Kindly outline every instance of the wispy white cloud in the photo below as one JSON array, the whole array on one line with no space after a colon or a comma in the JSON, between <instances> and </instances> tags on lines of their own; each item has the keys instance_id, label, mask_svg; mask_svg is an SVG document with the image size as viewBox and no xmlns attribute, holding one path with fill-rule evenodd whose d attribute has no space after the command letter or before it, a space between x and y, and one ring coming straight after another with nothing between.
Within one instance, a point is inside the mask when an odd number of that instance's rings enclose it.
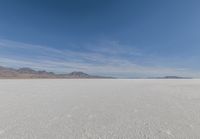
<instances>
[{"instance_id":1,"label":"wispy white cloud","mask_svg":"<svg viewBox=\"0 0 200 139\"><path fill-rule=\"evenodd\" d=\"M200 73L192 71L188 69L174 68L167 67L143 66L136 63L131 59L124 57L124 55L137 56L143 56L138 50L133 49L129 47L123 46L117 42L113 41L105 41L101 43L95 45L98 45L97 49L89 49L85 51L80 52L69 50L61 50L49 47L37 45L34 45L23 43L6 40L0 40L0 65L11 67L30 67L41 70L42 69L50 71L58 72L63 73L74 71L83 71L92 74L96 74L121 77L125 77L148 76L146 77L155 76L175 75L184 76L190 76L194 77L199 76L200 78ZM87 44L89 46L93 44Z\"/></svg>"},{"instance_id":2,"label":"wispy white cloud","mask_svg":"<svg viewBox=\"0 0 200 139\"><path fill-rule=\"evenodd\" d=\"M87 45L90 49L90 51L96 53L107 54L115 56L115 55L118 56L122 55L135 56L141 56L142 54L141 52L134 47L129 46L127 45L121 44L117 41L111 41L103 40L105 41L101 41L94 45L96 46L94 47L92 47L94 44L87 44Z\"/></svg>"}]
</instances>

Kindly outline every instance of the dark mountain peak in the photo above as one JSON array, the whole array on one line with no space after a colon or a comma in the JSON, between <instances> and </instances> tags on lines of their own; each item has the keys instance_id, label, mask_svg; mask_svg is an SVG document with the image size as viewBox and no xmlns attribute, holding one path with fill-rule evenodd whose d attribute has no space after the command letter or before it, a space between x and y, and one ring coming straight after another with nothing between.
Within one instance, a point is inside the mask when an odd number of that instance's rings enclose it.
<instances>
[{"instance_id":1,"label":"dark mountain peak","mask_svg":"<svg viewBox=\"0 0 200 139\"><path fill-rule=\"evenodd\" d=\"M174 79L181 78L183 77L173 76L166 76L162 78L170 79Z\"/></svg>"},{"instance_id":2,"label":"dark mountain peak","mask_svg":"<svg viewBox=\"0 0 200 139\"><path fill-rule=\"evenodd\" d=\"M35 74L38 73L36 71L32 69L27 67L22 67L24 68L19 68L17 71L20 73Z\"/></svg>"},{"instance_id":3,"label":"dark mountain peak","mask_svg":"<svg viewBox=\"0 0 200 139\"><path fill-rule=\"evenodd\" d=\"M80 71L74 71L68 74L71 75L89 75L85 73Z\"/></svg>"},{"instance_id":4,"label":"dark mountain peak","mask_svg":"<svg viewBox=\"0 0 200 139\"><path fill-rule=\"evenodd\" d=\"M90 77L90 75L80 71L75 71L73 72L72 72L68 74L67 75L71 77L77 77L82 78L86 78Z\"/></svg>"}]
</instances>

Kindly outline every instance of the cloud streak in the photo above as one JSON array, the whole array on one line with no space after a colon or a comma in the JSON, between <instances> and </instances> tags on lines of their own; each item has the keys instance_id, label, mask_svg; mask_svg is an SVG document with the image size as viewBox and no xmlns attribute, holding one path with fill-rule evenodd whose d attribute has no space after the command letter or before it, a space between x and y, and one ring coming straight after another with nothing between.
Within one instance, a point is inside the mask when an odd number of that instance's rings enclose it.
<instances>
[{"instance_id":1,"label":"cloud streak","mask_svg":"<svg viewBox=\"0 0 200 139\"><path fill-rule=\"evenodd\" d=\"M45 70L52 71L60 73L65 73L73 71L81 71L86 72L91 74L95 74L111 76L120 77L142 77L163 76L168 75L191 76L200 76L200 73L188 70L188 69L149 66L143 66L134 62L133 58L142 57L142 53L140 52L125 46L122 47L118 42L112 41L105 41L95 45L98 45L97 49L91 49L90 45L94 45L95 44L87 44L88 50L81 52L74 51L65 49L61 50L45 46L35 45L17 42L12 41L8 40L0 40L0 65L4 66L17 68L20 67L29 67L40 70ZM131 57L133 59L127 58L127 56Z\"/></svg>"}]
</instances>

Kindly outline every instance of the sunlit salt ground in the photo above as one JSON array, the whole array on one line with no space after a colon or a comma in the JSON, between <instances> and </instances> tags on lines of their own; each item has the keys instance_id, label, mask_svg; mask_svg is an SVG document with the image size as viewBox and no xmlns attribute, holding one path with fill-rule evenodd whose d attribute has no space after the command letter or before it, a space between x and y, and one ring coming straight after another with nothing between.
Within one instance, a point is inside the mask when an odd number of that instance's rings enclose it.
<instances>
[{"instance_id":1,"label":"sunlit salt ground","mask_svg":"<svg viewBox=\"0 0 200 139\"><path fill-rule=\"evenodd\" d=\"M0 80L0 138L3 139L174 139L196 139L200 138L200 80L115 80L111 79L87 80L82 79L78 80L56 80Z\"/></svg>"}]
</instances>

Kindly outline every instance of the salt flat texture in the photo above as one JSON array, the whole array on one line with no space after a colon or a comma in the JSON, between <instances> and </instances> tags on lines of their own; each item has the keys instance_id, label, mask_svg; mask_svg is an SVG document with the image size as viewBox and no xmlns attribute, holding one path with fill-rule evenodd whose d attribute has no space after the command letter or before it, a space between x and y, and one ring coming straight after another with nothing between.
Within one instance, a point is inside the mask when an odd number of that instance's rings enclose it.
<instances>
[{"instance_id":1,"label":"salt flat texture","mask_svg":"<svg viewBox=\"0 0 200 139\"><path fill-rule=\"evenodd\" d=\"M200 139L200 80L153 80L131 80L105 79L55 80L37 79L35 80L0 80L0 139Z\"/></svg>"}]
</instances>

